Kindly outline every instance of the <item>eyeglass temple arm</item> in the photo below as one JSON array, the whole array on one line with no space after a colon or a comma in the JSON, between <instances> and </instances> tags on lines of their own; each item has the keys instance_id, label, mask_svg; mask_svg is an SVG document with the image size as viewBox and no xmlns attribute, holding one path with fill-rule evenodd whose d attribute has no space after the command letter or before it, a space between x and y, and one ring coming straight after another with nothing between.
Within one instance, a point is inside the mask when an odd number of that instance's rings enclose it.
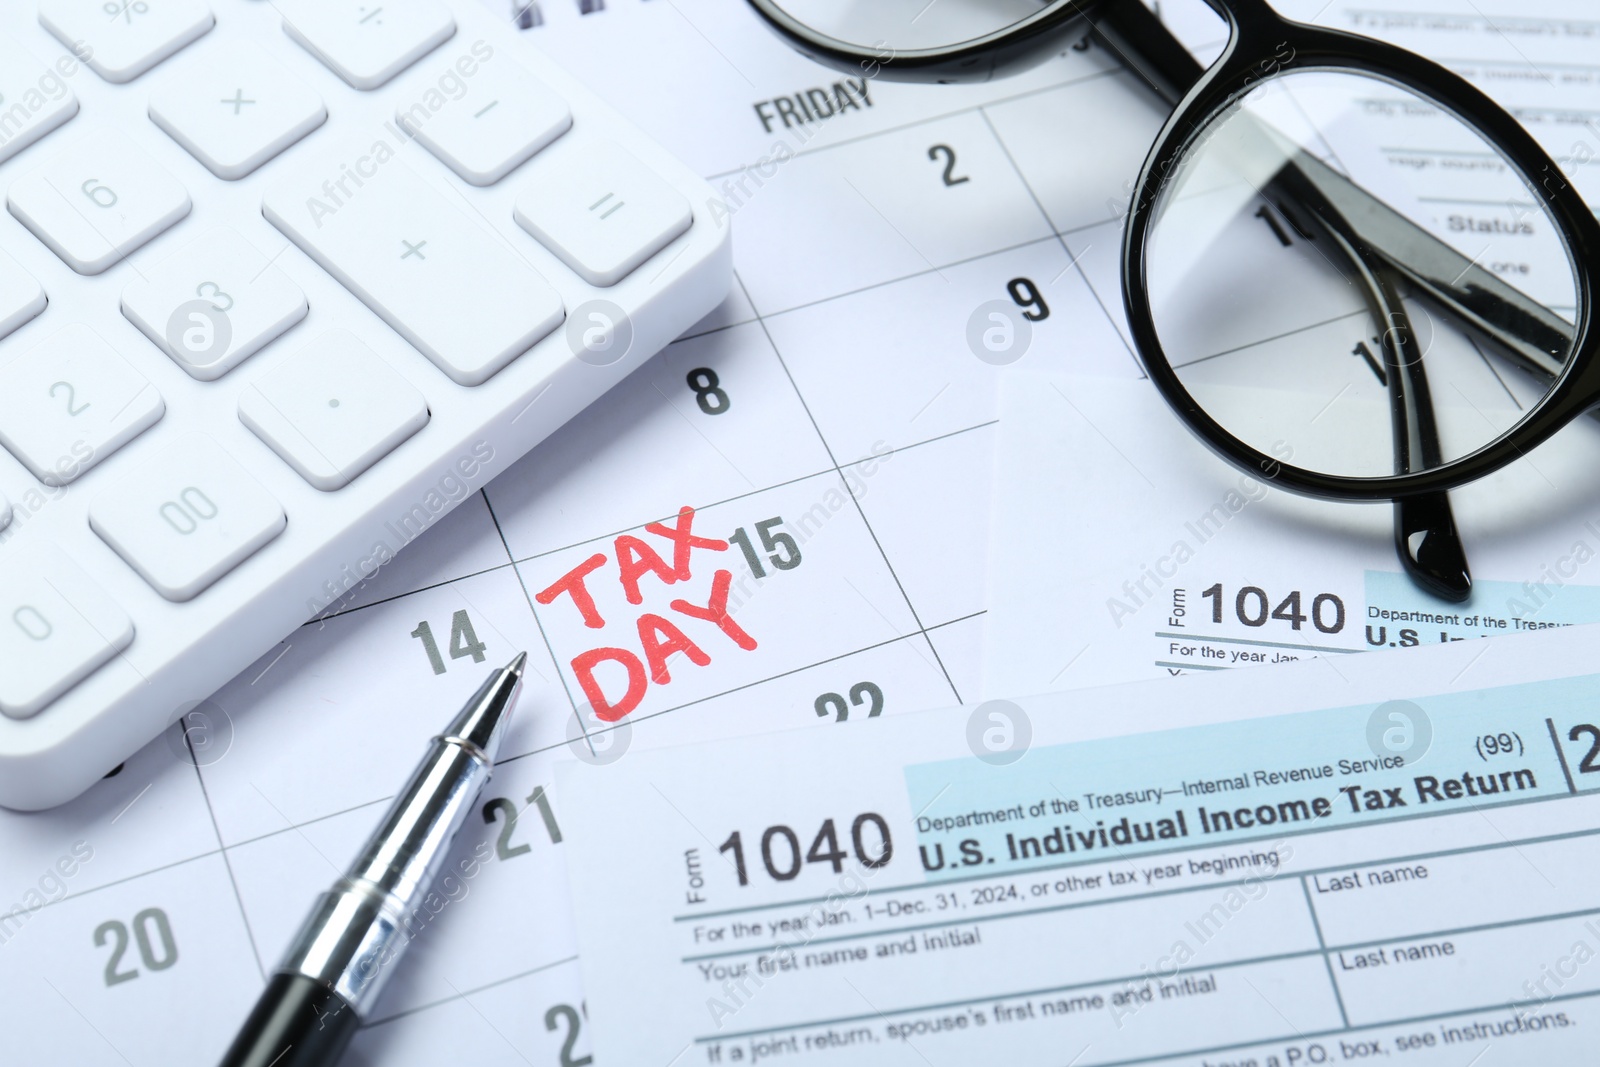
<instances>
[{"instance_id":1,"label":"eyeglass temple arm","mask_svg":"<svg viewBox=\"0 0 1600 1067\"><path fill-rule=\"evenodd\" d=\"M1523 368L1548 385L1560 373L1575 336L1575 326L1425 230L1313 156L1298 151L1292 164L1341 218L1350 233L1421 292L1501 348Z\"/></svg>"},{"instance_id":2,"label":"eyeglass temple arm","mask_svg":"<svg viewBox=\"0 0 1600 1067\"><path fill-rule=\"evenodd\" d=\"M1418 340L1390 269L1380 266L1368 282L1369 298L1381 307L1382 320L1390 323L1382 344L1388 375L1397 473L1411 473L1441 465L1438 431ZM1408 573L1426 590L1446 600L1461 602L1470 596L1472 585L1470 570L1447 491L1395 500L1394 531L1396 550Z\"/></svg>"},{"instance_id":3,"label":"eyeglass temple arm","mask_svg":"<svg viewBox=\"0 0 1600 1067\"><path fill-rule=\"evenodd\" d=\"M1090 37L1140 79L1170 106L1175 107L1192 86L1199 81L1205 69L1156 15L1139 0L1107 0L1087 15L1091 26Z\"/></svg>"},{"instance_id":4,"label":"eyeglass temple arm","mask_svg":"<svg viewBox=\"0 0 1600 1067\"><path fill-rule=\"evenodd\" d=\"M1091 17L1091 36L1169 105L1175 107L1205 69L1141 0L1108 0ZM1470 573L1447 493L1437 492L1395 501L1395 539L1397 552L1408 573L1426 590L1457 603L1471 595ZM1395 367L1387 373L1394 426L1397 469L1406 472L1419 460L1437 465L1439 449L1436 425L1421 365L1406 352L1390 353L1390 342L1385 342L1386 361ZM1346 250L1346 260L1362 277L1374 315L1400 314L1407 338L1415 338L1392 284L1381 285L1342 234L1333 234L1333 242ZM1300 191L1316 200L1331 200L1325 189L1328 174L1342 181L1340 201L1364 200L1378 208L1388 209L1358 186L1307 156L1317 166L1304 179L1311 187ZM1403 227L1436 244L1440 243L1399 215L1389 212ZM1281 187L1295 182L1287 172L1273 183L1276 201L1285 200ZM1331 227L1343 212L1317 213ZM1393 220L1385 220L1385 229L1394 226Z\"/></svg>"},{"instance_id":5,"label":"eyeglass temple arm","mask_svg":"<svg viewBox=\"0 0 1600 1067\"><path fill-rule=\"evenodd\" d=\"M1380 340L1390 402L1396 474L1413 473L1443 465L1438 432L1422 351L1399 290L1397 273L1369 250L1352 243L1347 234L1331 226L1323 231L1337 246L1364 289L1372 317L1387 325ZM1446 491L1395 500L1395 546L1405 569L1424 589L1445 599L1460 603L1471 593L1471 574Z\"/></svg>"},{"instance_id":6,"label":"eyeglass temple arm","mask_svg":"<svg viewBox=\"0 0 1600 1067\"><path fill-rule=\"evenodd\" d=\"M1362 289L1373 320L1386 325L1380 340L1390 401L1396 473L1413 473L1443 465L1438 429L1419 343L1398 289L1399 274L1381 253L1369 246L1296 161L1281 168L1261 192L1306 236L1318 242L1335 266ZM1452 602L1466 601L1472 590L1470 571L1447 492L1438 491L1395 500L1395 547L1407 573L1428 592Z\"/></svg>"}]
</instances>

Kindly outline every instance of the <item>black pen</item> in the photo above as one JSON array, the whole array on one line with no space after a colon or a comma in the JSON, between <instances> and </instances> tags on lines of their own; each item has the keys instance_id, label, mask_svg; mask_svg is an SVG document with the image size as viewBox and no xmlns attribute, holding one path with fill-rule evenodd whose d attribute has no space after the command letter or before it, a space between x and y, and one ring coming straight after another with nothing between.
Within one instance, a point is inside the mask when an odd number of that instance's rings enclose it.
<instances>
[{"instance_id":1,"label":"black pen","mask_svg":"<svg viewBox=\"0 0 1600 1067\"><path fill-rule=\"evenodd\" d=\"M490 775L521 687L526 653L490 676L444 732L438 736L345 877L322 895L222 1061L220 1067L327 1067L337 1062L362 1022L370 1013L411 936L408 920L417 913L447 858L452 840L467 819Z\"/></svg>"}]
</instances>

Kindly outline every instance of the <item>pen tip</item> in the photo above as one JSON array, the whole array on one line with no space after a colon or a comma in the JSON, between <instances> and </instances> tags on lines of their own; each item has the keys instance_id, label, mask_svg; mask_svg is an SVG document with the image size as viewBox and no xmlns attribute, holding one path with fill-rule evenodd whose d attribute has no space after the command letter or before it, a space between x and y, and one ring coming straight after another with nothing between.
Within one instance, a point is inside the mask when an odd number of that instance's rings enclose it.
<instances>
[{"instance_id":1,"label":"pen tip","mask_svg":"<svg viewBox=\"0 0 1600 1067\"><path fill-rule=\"evenodd\" d=\"M520 679L524 671L527 661L527 652L522 652L505 668L506 672Z\"/></svg>"},{"instance_id":2,"label":"pen tip","mask_svg":"<svg viewBox=\"0 0 1600 1067\"><path fill-rule=\"evenodd\" d=\"M456 740L471 743L492 764L507 728L507 724L522 689L523 672L527 662L526 652L520 654L501 671L492 672L440 737L445 740Z\"/></svg>"}]
</instances>

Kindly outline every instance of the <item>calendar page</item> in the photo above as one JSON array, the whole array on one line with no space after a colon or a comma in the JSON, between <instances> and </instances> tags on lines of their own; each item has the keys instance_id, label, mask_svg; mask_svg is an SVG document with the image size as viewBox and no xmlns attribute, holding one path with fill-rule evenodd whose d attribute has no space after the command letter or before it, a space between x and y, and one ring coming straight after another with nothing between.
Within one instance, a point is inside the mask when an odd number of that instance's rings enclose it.
<instances>
[{"instance_id":1,"label":"calendar page","mask_svg":"<svg viewBox=\"0 0 1600 1067\"><path fill-rule=\"evenodd\" d=\"M1164 116L1156 101L1110 58L1082 42L1028 75L980 87L910 86L842 76L791 53L735 0L511 0L493 5L526 27L525 40L577 74L711 181L735 241L736 288L726 305L481 493L438 487L460 505L372 580L308 606L309 623L75 803L39 815L0 814L0 1013L9 1061L84 1064L208 1064L220 1055L314 898L343 868L432 734L492 667L527 649L533 673L503 761L452 862L469 871L417 940L348 1058L358 1064L587 1064L593 1056L566 879L562 812L551 792L557 760L618 761L634 748L796 727L870 732L869 719L971 699L981 685L991 484L1001 382L1022 371L1135 379L1139 369L1122 334L1115 261L1130 184ZM1162 2L1163 14L1202 55L1221 46L1221 24L1198 3ZM1505 55L1476 23L1481 57ZM1539 53L1547 42L1530 34L1517 47Z\"/></svg>"}]
</instances>

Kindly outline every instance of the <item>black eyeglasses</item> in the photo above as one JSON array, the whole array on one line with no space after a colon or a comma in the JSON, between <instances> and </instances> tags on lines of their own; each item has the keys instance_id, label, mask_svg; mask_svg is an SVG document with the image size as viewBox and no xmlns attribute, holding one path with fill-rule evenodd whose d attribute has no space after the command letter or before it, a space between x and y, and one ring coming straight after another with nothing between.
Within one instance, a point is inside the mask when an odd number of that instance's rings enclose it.
<instances>
[{"instance_id":1,"label":"black eyeglasses","mask_svg":"<svg viewBox=\"0 0 1600 1067\"><path fill-rule=\"evenodd\" d=\"M1064 51L1084 30L1174 108L1135 182L1121 250L1124 306L1140 361L1163 397L1203 443L1241 470L1290 491L1337 500L1394 502L1397 551L1408 573L1428 592L1457 602L1470 596L1472 579L1446 492L1509 465L1600 402L1600 366L1590 328L1592 267L1600 253L1600 224L1553 161L1515 119L1473 86L1439 65L1381 41L1284 19L1264 0L1205 0L1229 25L1229 39L1217 61L1205 70L1138 0L748 0L769 25L801 52L829 66L887 80L978 82L1018 71Z\"/></svg>"}]
</instances>

